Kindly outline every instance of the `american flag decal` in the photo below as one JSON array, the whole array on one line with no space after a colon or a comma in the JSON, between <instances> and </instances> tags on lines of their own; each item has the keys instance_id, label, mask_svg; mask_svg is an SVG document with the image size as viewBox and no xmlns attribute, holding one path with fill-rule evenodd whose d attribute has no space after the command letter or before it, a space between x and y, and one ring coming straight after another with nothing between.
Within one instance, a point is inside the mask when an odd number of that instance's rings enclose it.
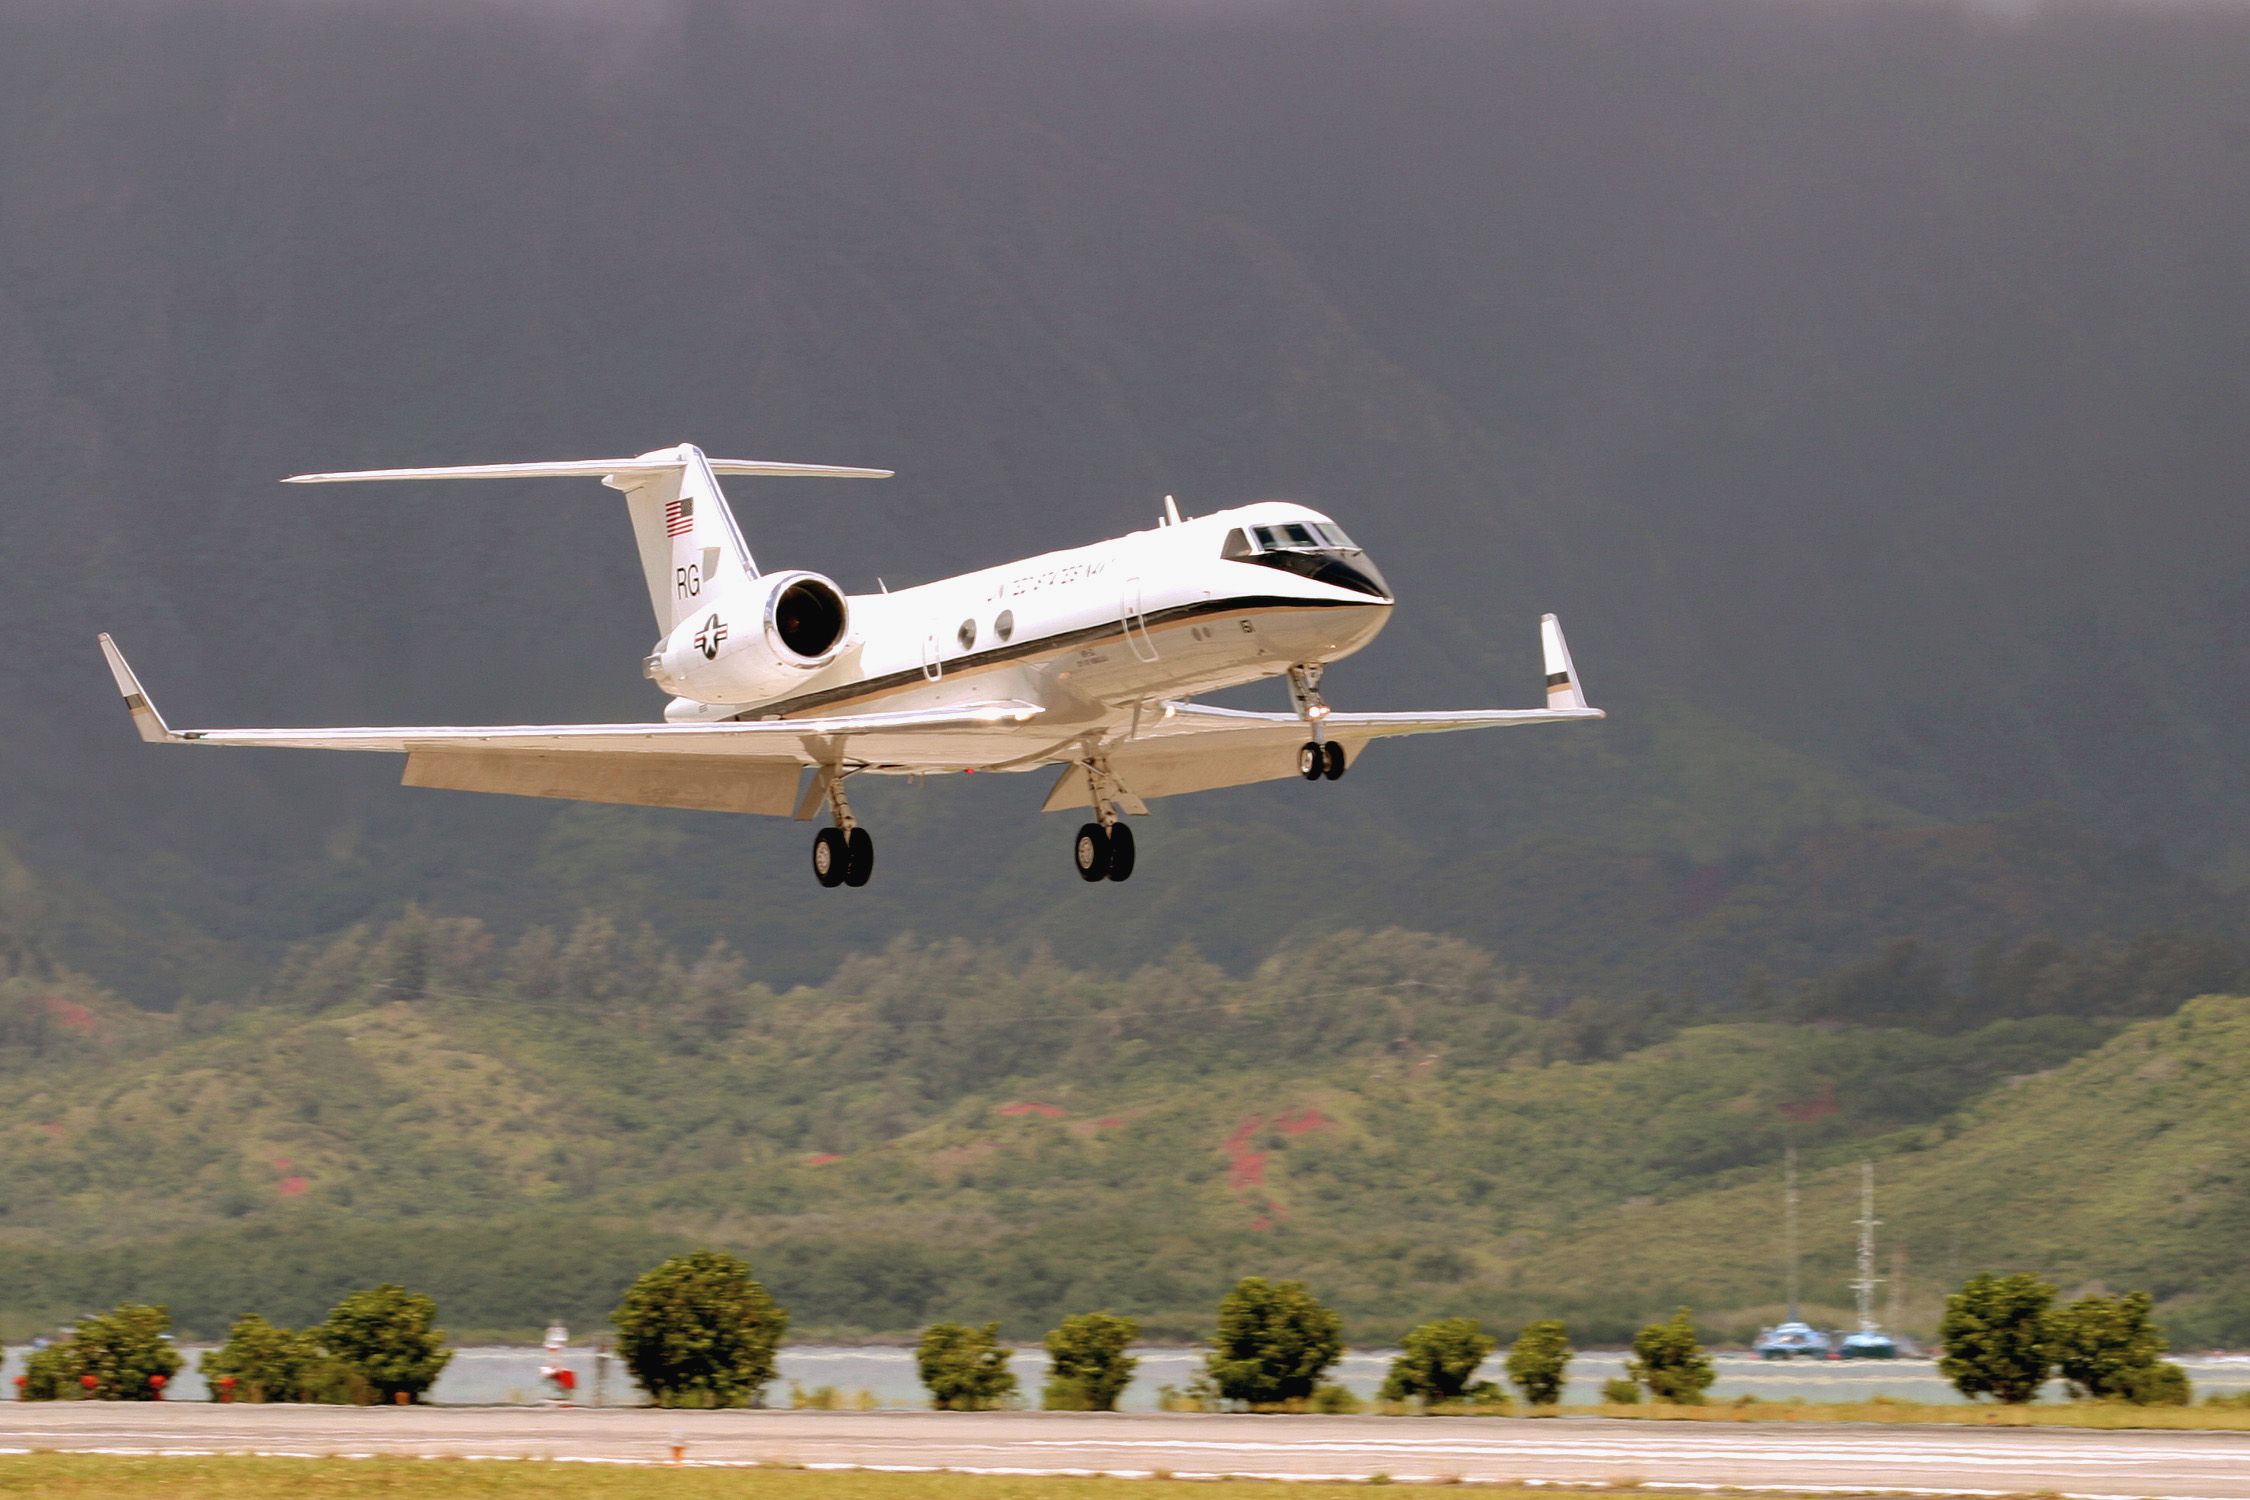
<instances>
[{"instance_id":1,"label":"american flag decal","mask_svg":"<svg viewBox=\"0 0 2250 1500\"><path fill-rule=\"evenodd\" d=\"M693 526L693 501L692 496L666 502L665 517L667 536L675 538L689 533Z\"/></svg>"}]
</instances>

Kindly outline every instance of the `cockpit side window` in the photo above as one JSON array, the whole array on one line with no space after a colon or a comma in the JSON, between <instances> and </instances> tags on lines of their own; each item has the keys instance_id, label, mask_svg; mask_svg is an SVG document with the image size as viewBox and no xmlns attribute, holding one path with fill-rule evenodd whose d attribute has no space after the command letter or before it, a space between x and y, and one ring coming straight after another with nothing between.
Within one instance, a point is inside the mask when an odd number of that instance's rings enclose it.
<instances>
[{"instance_id":1,"label":"cockpit side window","mask_svg":"<svg viewBox=\"0 0 2250 1500\"><path fill-rule=\"evenodd\" d=\"M1255 551L1246 532L1241 528L1235 528L1227 535L1222 548L1222 559L1238 561L1247 559L1253 556Z\"/></svg>"}]
</instances>

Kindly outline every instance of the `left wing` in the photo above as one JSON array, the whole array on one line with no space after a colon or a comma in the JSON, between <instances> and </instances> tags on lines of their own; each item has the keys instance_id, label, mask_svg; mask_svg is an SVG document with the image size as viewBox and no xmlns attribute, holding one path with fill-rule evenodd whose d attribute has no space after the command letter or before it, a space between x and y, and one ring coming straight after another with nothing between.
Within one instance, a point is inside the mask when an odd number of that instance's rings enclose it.
<instances>
[{"instance_id":1,"label":"left wing","mask_svg":"<svg viewBox=\"0 0 2250 1500\"><path fill-rule=\"evenodd\" d=\"M1294 713L1259 712L1168 702L1159 717L1144 717L1133 737L1107 751L1108 765L1121 790L1138 800L1298 776L1297 751L1314 734L1306 720ZM1604 712L1587 704L1556 615L1542 617L1542 644L1548 706L1543 708L1391 713L1326 713L1318 737L1341 744L1352 761L1374 739L1495 727L1603 719ZM1083 777L1067 771L1044 806L1048 811L1084 805Z\"/></svg>"},{"instance_id":2,"label":"left wing","mask_svg":"<svg viewBox=\"0 0 2250 1500\"><path fill-rule=\"evenodd\" d=\"M106 660L142 738L153 743L369 751L407 754L406 785L610 802L787 815L797 807L796 786L803 768L905 763L939 768L1014 759L1029 748L1021 728L1043 711L1031 702L1003 701L936 709L798 719L683 723L482 726L172 729L165 723L110 636L99 637Z\"/></svg>"}]
</instances>

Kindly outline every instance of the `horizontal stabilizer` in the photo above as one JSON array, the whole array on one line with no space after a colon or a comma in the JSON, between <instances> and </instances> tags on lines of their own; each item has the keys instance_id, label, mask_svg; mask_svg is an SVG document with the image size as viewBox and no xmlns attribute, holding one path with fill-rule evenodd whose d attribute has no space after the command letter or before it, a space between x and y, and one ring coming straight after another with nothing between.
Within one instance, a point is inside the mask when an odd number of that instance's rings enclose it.
<instances>
[{"instance_id":1,"label":"horizontal stabilizer","mask_svg":"<svg viewBox=\"0 0 2250 1500\"><path fill-rule=\"evenodd\" d=\"M400 480L477 479L525 477L592 477L665 474L686 467L693 459L667 454L618 459L427 467L315 473L289 476L281 482L295 484ZM708 459L712 473L781 477L892 478L894 470L742 460Z\"/></svg>"}]
</instances>

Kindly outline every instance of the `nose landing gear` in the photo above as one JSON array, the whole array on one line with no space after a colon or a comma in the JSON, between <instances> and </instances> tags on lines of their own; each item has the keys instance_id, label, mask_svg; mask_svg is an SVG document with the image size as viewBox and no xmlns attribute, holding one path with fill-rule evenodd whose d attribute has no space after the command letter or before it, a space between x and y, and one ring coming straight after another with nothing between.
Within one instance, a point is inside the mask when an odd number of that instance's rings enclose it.
<instances>
[{"instance_id":1,"label":"nose landing gear","mask_svg":"<svg viewBox=\"0 0 2250 1500\"><path fill-rule=\"evenodd\" d=\"M1309 741L1300 747L1298 754L1298 772L1307 781L1334 780L1340 778L1348 767L1348 761L1343 747L1335 742Z\"/></svg>"},{"instance_id":2,"label":"nose landing gear","mask_svg":"<svg viewBox=\"0 0 2250 1500\"><path fill-rule=\"evenodd\" d=\"M1292 666L1288 669L1287 681L1294 709L1314 736L1299 748L1298 773L1308 781L1340 779L1347 768L1346 754L1341 746L1322 738L1322 725L1331 711L1318 690L1325 668L1317 663Z\"/></svg>"}]
</instances>

